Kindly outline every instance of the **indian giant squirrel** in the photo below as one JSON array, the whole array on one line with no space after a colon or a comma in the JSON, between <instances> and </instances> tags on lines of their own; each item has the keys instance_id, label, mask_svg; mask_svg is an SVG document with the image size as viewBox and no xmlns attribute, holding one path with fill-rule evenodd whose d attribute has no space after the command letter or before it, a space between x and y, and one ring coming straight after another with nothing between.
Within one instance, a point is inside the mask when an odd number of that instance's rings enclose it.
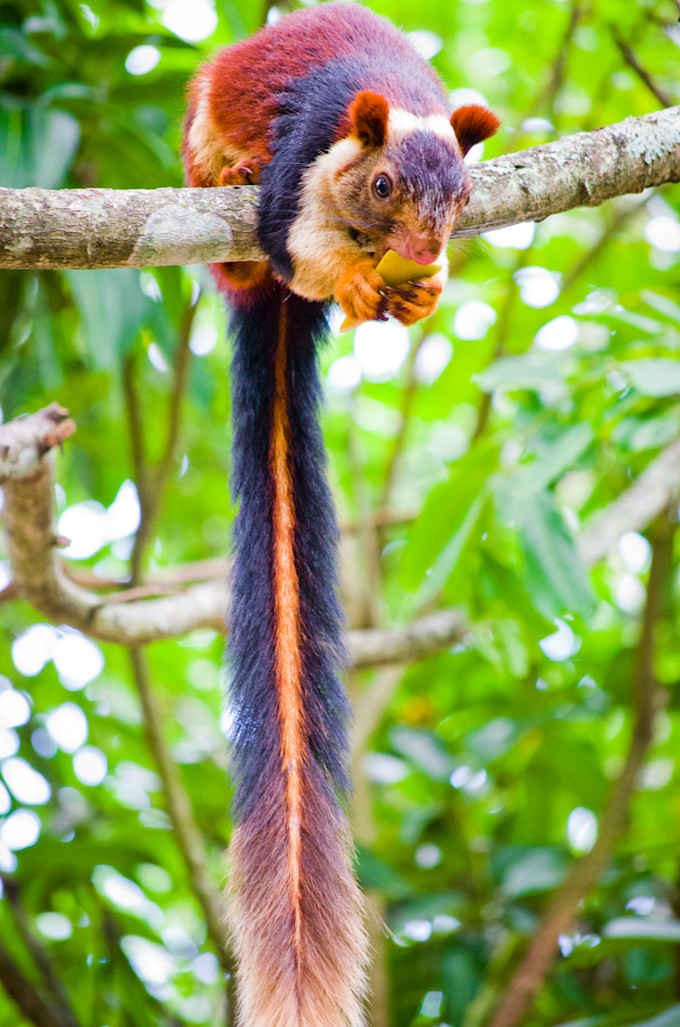
<instances>
[{"instance_id":1,"label":"indian giant squirrel","mask_svg":"<svg viewBox=\"0 0 680 1027\"><path fill-rule=\"evenodd\" d=\"M408 326L434 312L446 275L445 248L455 220L469 199L470 185L463 158L471 146L496 132L499 119L482 106L467 106L450 113L444 88L435 71L391 24L357 4L334 2L296 11L222 51L200 69L191 86L183 147L188 184L207 187L256 183L260 186L258 238L267 260L211 265L231 310L233 443L232 490L239 507L233 530L234 561L228 657L235 826L230 848L230 920L238 964L238 1016L241 1027L361 1027L367 949L361 895L353 877L351 841L342 805L348 786L346 772L348 703L338 674L343 661L341 612L336 595L337 530L318 419L320 390L316 355L327 334L326 310L334 299L353 320L385 319L390 314ZM436 277L389 289L375 267L388 249L419 264L440 263Z\"/></svg>"}]
</instances>

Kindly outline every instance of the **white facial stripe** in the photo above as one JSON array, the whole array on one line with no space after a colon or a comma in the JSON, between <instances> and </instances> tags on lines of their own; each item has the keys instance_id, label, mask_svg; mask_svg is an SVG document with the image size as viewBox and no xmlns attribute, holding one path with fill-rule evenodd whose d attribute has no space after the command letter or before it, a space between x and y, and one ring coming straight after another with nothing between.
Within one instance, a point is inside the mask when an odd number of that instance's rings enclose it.
<instances>
[{"instance_id":1,"label":"white facial stripe","mask_svg":"<svg viewBox=\"0 0 680 1027\"><path fill-rule=\"evenodd\" d=\"M400 108L391 108L389 112L388 125L388 139L406 135L416 131L429 132L449 142L455 141L455 133L448 118L443 114L435 114L420 116Z\"/></svg>"},{"instance_id":2,"label":"white facial stripe","mask_svg":"<svg viewBox=\"0 0 680 1027\"><path fill-rule=\"evenodd\" d=\"M362 147L358 139L352 136L347 136L333 144L327 152L317 157L304 174L303 179L305 191L309 191L311 181L311 189L315 188L314 180L319 181L325 179L326 181L361 153Z\"/></svg>"}]
</instances>

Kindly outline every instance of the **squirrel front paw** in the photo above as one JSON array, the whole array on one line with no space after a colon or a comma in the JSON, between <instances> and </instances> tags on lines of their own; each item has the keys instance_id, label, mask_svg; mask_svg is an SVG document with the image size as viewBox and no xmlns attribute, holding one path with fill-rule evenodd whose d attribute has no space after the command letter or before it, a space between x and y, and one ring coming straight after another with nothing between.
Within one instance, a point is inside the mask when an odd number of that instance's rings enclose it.
<instances>
[{"instance_id":1,"label":"squirrel front paw","mask_svg":"<svg viewBox=\"0 0 680 1027\"><path fill-rule=\"evenodd\" d=\"M369 258L353 263L340 277L335 288L335 298L349 318L357 322L386 319L385 283L381 275L376 271L374 263Z\"/></svg>"},{"instance_id":2,"label":"squirrel front paw","mask_svg":"<svg viewBox=\"0 0 680 1027\"><path fill-rule=\"evenodd\" d=\"M394 287L386 287L385 292L385 310L404 325L409 326L433 314L436 308L444 285L437 277L408 283Z\"/></svg>"}]
</instances>

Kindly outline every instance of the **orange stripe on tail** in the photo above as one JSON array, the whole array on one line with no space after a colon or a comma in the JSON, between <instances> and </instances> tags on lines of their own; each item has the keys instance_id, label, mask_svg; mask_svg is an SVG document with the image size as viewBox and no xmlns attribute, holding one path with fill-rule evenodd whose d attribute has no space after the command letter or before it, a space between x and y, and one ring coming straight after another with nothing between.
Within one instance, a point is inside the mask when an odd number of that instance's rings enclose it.
<instances>
[{"instance_id":1,"label":"orange stripe on tail","mask_svg":"<svg viewBox=\"0 0 680 1027\"><path fill-rule=\"evenodd\" d=\"M281 307L275 362L275 389L270 457L274 487L273 517L274 575L274 592L276 631L275 659L281 733L281 757L286 787L289 885L294 918L294 942L297 960L297 991L300 992L301 940L301 904L300 881L301 874L302 768L304 748L303 700L301 684L301 665L299 641L299 586L294 557L295 515L289 459L289 427L287 407L286 363L287 312L285 302Z\"/></svg>"}]
</instances>

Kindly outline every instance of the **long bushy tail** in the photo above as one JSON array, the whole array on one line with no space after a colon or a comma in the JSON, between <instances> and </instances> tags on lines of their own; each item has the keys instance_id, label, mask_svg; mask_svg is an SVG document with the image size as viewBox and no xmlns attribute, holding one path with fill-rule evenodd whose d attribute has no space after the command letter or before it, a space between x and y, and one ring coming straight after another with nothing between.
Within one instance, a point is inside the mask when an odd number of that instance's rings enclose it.
<instances>
[{"instance_id":1,"label":"long bushy tail","mask_svg":"<svg viewBox=\"0 0 680 1027\"><path fill-rule=\"evenodd\" d=\"M234 729L232 769L236 785L235 810L237 822L231 845L230 910L238 967L239 1021L242 1027L359 1027L363 1022L362 1001L366 947L361 896L351 871L351 843L347 823L338 801L346 790L345 772L347 700L337 674L342 655L341 614L335 594L337 530L331 496L326 482L324 449L318 421L320 391L315 352L327 328L322 307L298 298L272 282L255 302L235 308L232 319L235 351L232 364L233 448L233 490L239 505L234 531L235 563L228 658Z\"/></svg>"}]
</instances>

